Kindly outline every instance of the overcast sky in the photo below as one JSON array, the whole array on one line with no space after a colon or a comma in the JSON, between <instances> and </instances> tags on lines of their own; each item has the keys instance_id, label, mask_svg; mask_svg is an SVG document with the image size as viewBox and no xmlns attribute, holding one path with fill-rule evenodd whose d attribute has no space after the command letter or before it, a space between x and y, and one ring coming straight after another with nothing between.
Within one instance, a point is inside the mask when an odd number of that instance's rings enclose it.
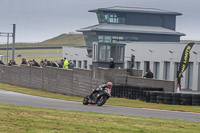
<instances>
[{"instance_id":1,"label":"overcast sky","mask_svg":"<svg viewBox=\"0 0 200 133\"><path fill-rule=\"evenodd\" d=\"M89 13L88 10L93 9L105 7L118 6L138 7L151 8L155 8L178 12L182 13L182 16L177 16L177 23L176 31L181 32L187 35L181 39L187 39L200 40L200 4L200 0L0 0L0 32L12 32L12 24L16 24L16 42L38 42L46 40L64 33L74 32L79 29L97 24L97 18L95 13ZM6 37L0 37L0 43L6 42Z\"/></svg>"}]
</instances>

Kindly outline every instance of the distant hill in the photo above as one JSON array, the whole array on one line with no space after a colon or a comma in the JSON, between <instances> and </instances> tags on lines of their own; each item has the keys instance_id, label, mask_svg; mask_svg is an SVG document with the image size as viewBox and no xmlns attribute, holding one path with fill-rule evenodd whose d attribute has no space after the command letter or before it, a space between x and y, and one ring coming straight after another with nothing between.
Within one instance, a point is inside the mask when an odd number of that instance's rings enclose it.
<instances>
[{"instance_id":1,"label":"distant hill","mask_svg":"<svg viewBox=\"0 0 200 133\"><path fill-rule=\"evenodd\" d=\"M29 43L21 42L17 42L15 46L18 47L34 47L38 46L36 47L49 46L84 46L86 45L85 42L84 38L82 34L62 34L60 35L59 35L55 37L41 42L35 43ZM7 47L6 44L1 44L3 45L0 45L1 48L3 48ZM12 47L11 45L13 44L9 44L10 46L8 47Z\"/></svg>"},{"instance_id":2,"label":"distant hill","mask_svg":"<svg viewBox=\"0 0 200 133\"><path fill-rule=\"evenodd\" d=\"M62 34L60 35L55 37L44 41L39 44L54 45L77 45L81 46L85 45L85 43L84 38L82 34Z\"/></svg>"}]
</instances>

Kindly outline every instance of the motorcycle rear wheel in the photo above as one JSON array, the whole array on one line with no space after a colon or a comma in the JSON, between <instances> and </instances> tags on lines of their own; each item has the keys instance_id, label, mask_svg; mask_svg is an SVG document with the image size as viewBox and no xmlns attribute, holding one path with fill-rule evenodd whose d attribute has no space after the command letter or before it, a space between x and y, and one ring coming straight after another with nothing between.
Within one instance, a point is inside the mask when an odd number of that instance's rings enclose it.
<instances>
[{"instance_id":1,"label":"motorcycle rear wheel","mask_svg":"<svg viewBox=\"0 0 200 133\"><path fill-rule=\"evenodd\" d=\"M89 101L88 96L87 96L83 99L83 103L84 105L88 105L88 99Z\"/></svg>"}]
</instances>

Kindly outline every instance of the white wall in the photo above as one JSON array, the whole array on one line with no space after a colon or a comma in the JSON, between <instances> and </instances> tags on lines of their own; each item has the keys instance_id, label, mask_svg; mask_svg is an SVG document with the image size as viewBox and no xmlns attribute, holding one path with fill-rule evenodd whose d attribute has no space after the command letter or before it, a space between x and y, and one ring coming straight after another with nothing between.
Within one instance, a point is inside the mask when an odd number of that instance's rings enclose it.
<instances>
[{"instance_id":1,"label":"white wall","mask_svg":"<svg viewBox=\"0 0 200 133\"><path fill-rule=\"evenodd\" d=\"M179 63L184 49L187 44L188 43L173 43L153 42L133 42L131 43L127 43L125 53L126 53L125 64L129 59L130 61L131 54L135 55L135 61L137 62L141 62L141 70L143 70L145 61L150 61L150 68L153 72L154 68L154 62L160 62L159 79L164 79L165 74L164 72L165 66L165 62L170 62L170 67L169 80L173 81L177 80L174 78L176 71L175 67L175 63ZM190 53L190 59L191 65L193 62L192 68L188 69L183 73L183 77L181 80L182 89L188 89L188 85L187 81L188 81L192 82L189 88L193 90L198 90L199 86L199 81L198 76L200 72L199 72L200 52L200 44L195 44L191 50ZM188 77L189 70L194 72L191 74L189 75L193 77ZM194 51L198 54L194 54L193 52Z\"/></svg>"},{"instance_id":2,"label":"white wall","mask_svg":"<svg viewBox=\"0 0 200 133\"><path fill-rule=\"evenodd\" d=\"M84 68L84 61L87 61L87 67L89 70L90 66L91 64L92 66L92 62L91 58L88 57L87 48L85 47L76 47L64 46L62 47L63 51L62 53L63 59L65 56L68 61L70 60L75 61L76 61L76 67L78 67L78 62L81 61L81 68Z\"/></svg>"},{"instance_id":3,"label":"white wall","mask_svg":"<svg viewBox=\"0 0 200 133\"><path fill-rule=\"evenodd\" d=\"M144 67L145 61L149 61L150 63L150 68L153 72L154 68L154 62L158 62L159 64L159 79L164 79L164 62L170 62L169 69L170 67L169 80L174 81L176 81L175 74L176 76L176 67L175 69L176 64L180 62L183 51L187 43L180 43L176 42L172 43L154 42L133 42L131 43L126 43L125 50L125 68L127 68L127 61L130 61L131 57L131 54L135 55L135 62L140 62L140 69L144 71ZM195 91L200 90L200 44L194 44L194 45L190 52L190 62L193 62L193 66L192 71L193 71L192 78L192 87L191 89ZM87 51L86 47L72 47L64 46L63 49L63 57L66 57L69 61L69 59L73 60L82 61L82 69L83 67L83 61L87 59L87 64L89 69L91 64L92 66L92 59L87 56ZM188 81L187 76L188 69L183 73L183 77L181 80L182 89L188 89L187 86L188 86L186 81ZM194 54L193 52L194 51L198 54Z\"/></svg>"}]
</instances>

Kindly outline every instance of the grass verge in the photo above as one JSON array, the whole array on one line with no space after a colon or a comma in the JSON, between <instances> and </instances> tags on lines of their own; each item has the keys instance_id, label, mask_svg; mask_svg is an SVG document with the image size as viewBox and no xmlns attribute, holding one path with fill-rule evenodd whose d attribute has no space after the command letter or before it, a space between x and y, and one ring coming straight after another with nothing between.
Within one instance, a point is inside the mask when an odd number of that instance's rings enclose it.
<instances>
[{"instance_id":1,"label":"grass verge","mask_svg":"<svg viewBox=\"0 0 200 133\"><path fill-rule=\"evenodd\" d=\"M111 97L106 103L108 105L113 105L130 107L143 108L159 109L166 110L180 111L189 112L193 112L200 113L200 106L191 106L173 105L160 104L152 103L148 103L141 101L137 100L133 100L122 98L115 98ZM33 95L37 96L53 98L57 99L73 101L82 102L83 98L79 97L72 96L59 94L49 92L40 90L33 89L16 86L8 84L2 83L0 83L0 89L5 90L16 92Z\"/></svg>"},{"instance_id":2,"label":"grass verge","mask_svg":"<svg viewBox=\"0 0 200 133\"><path fill-rule=\"evenodd\" d=\"M200 130L199 122L193 122L177 120L173 120L154 118L150 118L129 116L113 115L109 114L95 113L84 112L72 111L67 111L52 109L48 109L32 107L16 106L12 105L0 104L0 132L31 133L39 132L46 133L65 133L94 133L98 132L127 133L161 133L159 132L166 133L172 132L175 133L198 133Z\"/></svg>"}]
</instances>

